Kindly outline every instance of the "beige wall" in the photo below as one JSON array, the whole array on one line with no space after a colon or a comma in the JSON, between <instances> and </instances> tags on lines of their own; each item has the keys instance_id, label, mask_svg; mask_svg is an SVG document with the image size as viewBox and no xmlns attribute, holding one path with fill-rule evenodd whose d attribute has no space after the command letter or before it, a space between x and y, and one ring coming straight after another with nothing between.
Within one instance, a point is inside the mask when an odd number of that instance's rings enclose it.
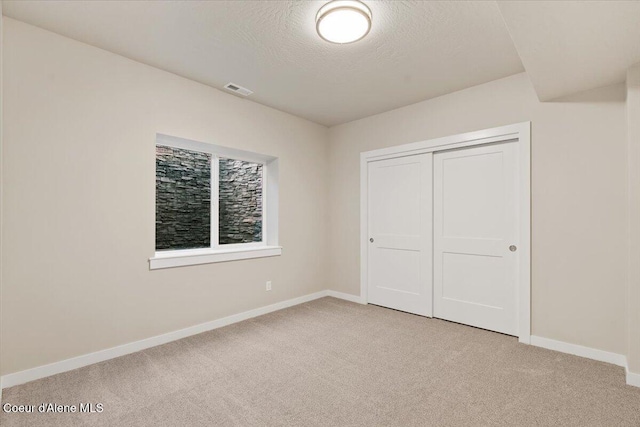
<instances>
[{"instance_id":1,"label":"beige wall","mask_svg":"<svg viewBox=\"0 0 640 427\"><path fill-rule=\"evenodd\" d=\"M3 269L2 265L3 261L2 251L3 231L3 214L2 210L3 202L3 193L4 189L2 160L4 156L3 151L3 116L2 112L3 98L3 71L3 41L4 25L2 13L2 1L0 1L0 375L2 372L1 365L1 357L3 349L2 340L2 328L3 322L1 314L2 296L2 281ZM2 394L1 383L0 386L0 399L1 401Z\"/></svg>"},{"instance_id":2,"label":"beige wall","mask_svg":"<svg viewBox=\"0 0 640 427\"><path fill-rule=\"evenodd\" d=\"M629 176L629 285L628 293L629 331L628 365L631 372L640 374L640 62L629 68L627 75L627 117Z\"/></svg>"},{"instance_id":3,"label":"beige wall","mask_svg":"<svg viewBox=\"0 0 640 427\"><path fill-rule=\"evenodd\" d=\"M532 121L532 331L535 335L622 354L626 354L626 211L627 207L625 110L623 86L610 87L577 96L564 102L540 103L525 73L503 79L371 117L330 128L330 143L330 285L332 289L353 294L359 294L359 152L460 133L526 121Z\"/></svg>"},{"instance_id":4,"label":"beige wall","mask_svg":"<svg viewBox=\"0 0 640 427\"><path fill-rule=\"evenodd\" d=\"M4 216L2 314L2 375L157 335L265 305L326 289L327 169L327 128L74 41L5 17L4 108ZM147 260L154 253L155 141L156 132L268 154L280 157L280 239L284 254L280 257L150 271ZM273 291L265 293L265 280L273 280Z\"/></svg>"}]
</instances>

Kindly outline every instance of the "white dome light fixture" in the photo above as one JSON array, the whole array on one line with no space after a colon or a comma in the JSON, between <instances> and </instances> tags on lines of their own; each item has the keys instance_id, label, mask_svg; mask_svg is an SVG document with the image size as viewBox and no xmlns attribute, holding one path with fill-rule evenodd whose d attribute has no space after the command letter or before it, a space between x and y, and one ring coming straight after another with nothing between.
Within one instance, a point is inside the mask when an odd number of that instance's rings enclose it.
<instances>
[{"instance_id":1,"label":"white dome light fixture","mask_svg":"<svg viewBox=\"0 0 640 427\"><path fill-rule=\"evenodd\" d=\"M370 9L362 2L355 0L333 0L320 8L316 16L316 29L321 38L332 43L342 44L351 43L360 40L368 34L371 28L372 16Z\"/></svg>"}]
</instances>

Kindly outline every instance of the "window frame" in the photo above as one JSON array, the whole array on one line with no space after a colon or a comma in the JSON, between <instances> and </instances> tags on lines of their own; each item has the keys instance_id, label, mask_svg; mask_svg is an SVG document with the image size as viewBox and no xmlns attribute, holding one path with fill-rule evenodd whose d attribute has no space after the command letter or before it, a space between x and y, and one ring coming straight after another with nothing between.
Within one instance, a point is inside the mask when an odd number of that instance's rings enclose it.
<instances>
[{"instance_id":1,"label":"window frame","mask_svg":"<svg viewBox=\"0 0 640 427\"><path fill-rule=\"evenodd\" d=\"M278 159L275 157L197 141L161 134L157 134L154 149L154 154L157 146L164 146L210 154L211 156L210 247L202 248L156 250L155 245L155 227L154 230L154 256L149 259L150 269L155 269L264 257L281 255L282 247L278 245ZM225 158L260 164L262 165L262 241L242 243L220 244L219 239L219 158ZM154 167L154 196L157 191L155 184L156 171ZM156 197L154 197L154 213L156 206Z\"/></svg>"}]
</instances>

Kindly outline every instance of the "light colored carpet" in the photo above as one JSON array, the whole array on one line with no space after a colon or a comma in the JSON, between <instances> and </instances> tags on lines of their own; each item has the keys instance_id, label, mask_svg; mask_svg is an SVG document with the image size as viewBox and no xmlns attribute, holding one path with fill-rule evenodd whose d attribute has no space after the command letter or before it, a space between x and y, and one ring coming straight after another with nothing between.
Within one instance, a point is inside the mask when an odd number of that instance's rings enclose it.
<instances>
[{"instance_id":1,"label":"light colored carpet","mask_svg":"<svg viewBox=\"0 0 640 427\"><path fill-rule=\"evenodd\" d=\"M101 402L105 409L101 414L0 414L1 426L73 426L94 425L117 426L377 426L640 426L640 389L625 385L623 368L517 343L515 338L440 320L424 318L374 306L363 306L329 297L123 357L5 390L2 401L18 404Z\"/></svg>"}]
</instances>

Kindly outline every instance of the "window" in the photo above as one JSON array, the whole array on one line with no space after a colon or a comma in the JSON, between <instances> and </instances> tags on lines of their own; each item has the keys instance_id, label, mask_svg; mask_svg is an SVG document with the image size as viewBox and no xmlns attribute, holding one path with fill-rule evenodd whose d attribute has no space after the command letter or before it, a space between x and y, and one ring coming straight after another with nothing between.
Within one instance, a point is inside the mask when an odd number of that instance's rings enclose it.
<instances>
[{"instance_id":1,"label":"window","mask_svg":"<svg viewBox=\"0 0 640 427\"><path fill-rule=\"evenodd\" d=\"M211 175L212 154L204 153L161 145L157 145L156 150L156 250L173 250L195 248L205 248L211 246Z\"/></svg>"},{"instance_id":2,"label":"window","mask_svg":"<svg viewBox=\"0 0 640 427\"><path fill-rule=\"evenodd\" d=\"M219 245L258 242L262 241L263 195L263 168L262 164L227 158L219 158L218 184L219 216L218 227Z\"/></svg>"},{"instance_id":3,"label":"window","mask_svg":"<svg viewBox=\"0 0 640 427\"><path fill-rule=\"evenodd\" d=\"M279 255L281 250L277 243L277 211L278 189L277 182L278 162L274 157L158 134L156 143L155 256L150 259L151 269Z\"/></svg>"}]
</instances>

